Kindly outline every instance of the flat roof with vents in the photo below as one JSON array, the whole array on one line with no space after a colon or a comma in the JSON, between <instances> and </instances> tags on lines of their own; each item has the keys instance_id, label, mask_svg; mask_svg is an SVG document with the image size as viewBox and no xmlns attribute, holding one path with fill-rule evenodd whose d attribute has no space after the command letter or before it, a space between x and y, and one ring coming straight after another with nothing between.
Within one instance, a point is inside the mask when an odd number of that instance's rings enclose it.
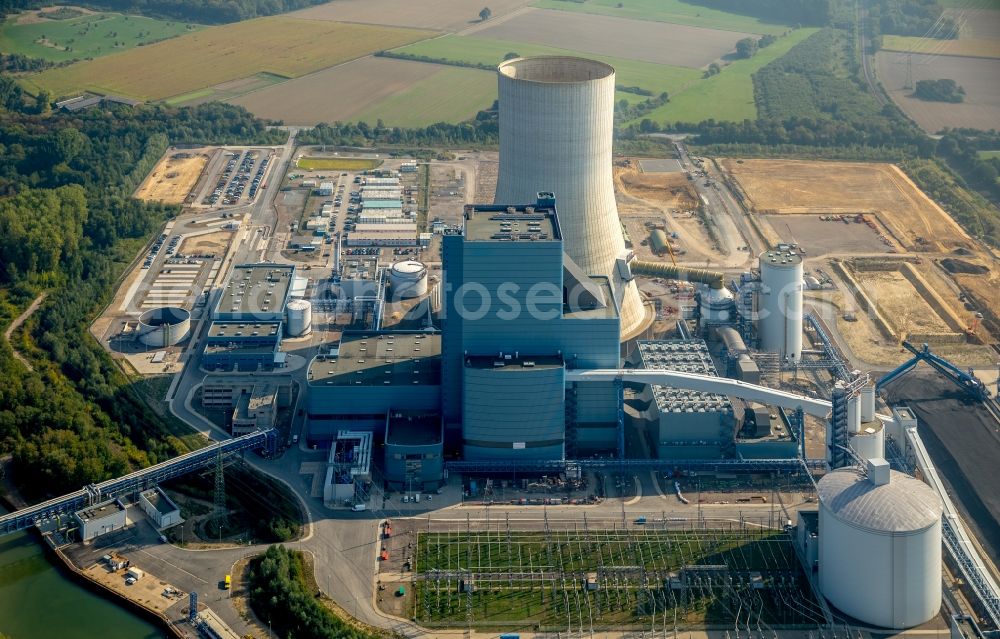
<instances>
[{"instance_id":1,"label":"flat roof with vents","mask_svg":"<svg viewBox=\"0 0 1000 639\"><path fill-rule=\"evenodd\" d=\"M700 339L639 341L637 345L643 368L649 370L669 370L717 376L717 372L705 341ZM733 412L732 404L727 396L719 394L694 391L652 384L651 389L658 408L661 413L677 412Z\"/></svg>"},{"instance_id":2,"label":"flat roof with vents","mask_svg":"<svg viewBox=\"0 0 1000 639\"><path fill-rule=\"evenodd\" d=\"M333 385L388 386L438 385L440 381L440 365L441 339L439 334L415 333L352 333L343 335L336 356L322 355L311 360L307 376L311 386Z\"/></svg>"},{"instance_id":3,"label":"flat roof with vents","mask_svg":"<svg viewBox=\"0 0 1000 639\"><path fill-rule=\"evenodd\" d=\"M252 337L267 338L279 336L281 332L281 321L258 321L248 320L246 321L215 321L210 325L208 338L231 338L235 341L243 341Z\"/></svg>"},{"instance_id":4,"label":"flat roof with vents","mask_svg":"<svg viewBox=\"0 0 1000 639\"><path fill-rule=\"evenodd\" d=\"M537 204L527 205L489 205L471 204L465 206L464 213L465 225L464 230L465 240L470 241L560 241L561 235L554 207Z\"/></svg>"},{"instance_id":5,"label":"flat roof with vents","mask_svg":"<svg viewBox=\"0 0 1000 639\"><path fill-rule=\"evenodd\" d=\"M216 309L216 319L229 319L258 316L265 317L283 313L293 281L295 266L289 265L268 263L236 264L221 294Z\"/></svg>"}]
</instances>

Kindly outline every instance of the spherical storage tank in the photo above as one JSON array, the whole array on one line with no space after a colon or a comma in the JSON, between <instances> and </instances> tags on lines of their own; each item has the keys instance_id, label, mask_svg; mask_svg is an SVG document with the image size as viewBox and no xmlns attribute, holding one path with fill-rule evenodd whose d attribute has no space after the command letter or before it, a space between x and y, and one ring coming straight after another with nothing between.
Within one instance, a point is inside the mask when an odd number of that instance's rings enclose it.
<instances>
[{"instance_id":1,"label":"spherical storage tank","mask_svg":"<svg viewBox=\"0 0 1000 639\"><path fill-rule=\"evenodd\" d=\"M819 589L834 607L859 621L879 627L898 629L914 627L931 619L938 614L941 604L942 503L929 486L905 474L889 470L885 460L876 460L869 465L868 478L853 468L840 469L827 474L818 484L819 506Z\"/></svg>"},{"instance_id":2,"label":"spherical storage tank","mask_svg":"<svg viewBox=\"0 0 1000 639\"><path fill-rule=\"evenodd\" d=\"M299 299L295 299L288 302L286 306L286 331L290 337L299 337L308 334L311 330L311 326L312 306L310 302Z\"/></svg>"},{"instance_id":3,"label":"spherical storage tank","mask_svg":"<svg viewBox=\"0 0 1000 639\"><path fill-rule=\"evenodd\" d=\"M390 282L393 298L398 299L407 299L426 295L428 286L427 269L421 262L413 260L405 260L393 264L390 271Z\"/></svg>"},{"instance_id":4,"label":"spherical storage tank","mask_svg":"<svg viewBox=\"0 0 1000 639\"><path fill-rule=\"evenodd\" d=\"M759 258L762 287L759 294L759 308L760 318L758 326L762 350L778 352L781 359L801 360L802 342L803 262L800 254L788 248L763 252Z\"/></svg>"},{"instance_id":5,"label":"spherical storage tank","mask_svg":"<svg viewBox=\"0 0 1000 639\"><path fill-rule=\"evenodd\" d=\"M144 312L139 319L139 325L137 333L139 341L146 346L157 347L163 347L175 345L186 338L190 332L190 326L191 313L185 309L178 307L159 307Z\"/></svg>"}]
</instances>

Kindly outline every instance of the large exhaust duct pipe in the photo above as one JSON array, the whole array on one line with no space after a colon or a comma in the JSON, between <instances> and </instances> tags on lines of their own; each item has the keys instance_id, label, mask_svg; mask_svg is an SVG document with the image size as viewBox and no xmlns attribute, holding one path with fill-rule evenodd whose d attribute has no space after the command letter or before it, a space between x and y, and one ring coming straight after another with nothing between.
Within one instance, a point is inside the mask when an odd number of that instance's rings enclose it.
<instances>
[{"instance_id":1,"label":"large exhaust duct pipe","mask_svg":"<svg viewBox=\"0 0 1000 639\"><path fill-rule=\"evenodd\" d=\"M504 61L498 68L500 151L500 163L495 202L499 204L534 202L539 191L554 192L566 253L589 275L606 276L611 280L621 307L621 334L626 337L640 328L645 318L645 312L635 283L624 278L615 265L627 252L615 200L612 169L613 119L615 92L615 70L605 63L574 57L545 56Z\"/></svg>"},{"instance_id":2,"label":"large exhaust duct pipe","mask_svg":"<svg viewBox=\"0 0 1000 639\"><path fill-rule=\"evenodd\" d=\"M686 268L664 263L634 260L628 264L631 272L636 275L643 275L651 277L658 277L704 284L715 290L725 289L725 275L720 272L698 269Z\"/></svg>"}]
</instances>

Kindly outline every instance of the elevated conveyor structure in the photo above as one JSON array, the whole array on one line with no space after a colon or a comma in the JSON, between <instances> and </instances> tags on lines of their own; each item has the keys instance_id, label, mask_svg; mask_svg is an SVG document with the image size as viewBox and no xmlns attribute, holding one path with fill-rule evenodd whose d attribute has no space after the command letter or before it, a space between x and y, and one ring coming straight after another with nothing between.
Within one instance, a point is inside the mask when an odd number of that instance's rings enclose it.
<instances>
[{"instance_id":1,"label":"elevated conveyor structure","mask_svg":"<svg viewBox=\"0 0 1000 639\"><path fill-rule=\"evenodd\" d=\"M973 542L945 488L915 427L906 429L905 436L925 481L938 495L943 502L944 510L942 520L942 536L945 548L953 557L963 577L977 596L995 628L1000 628L1000 588L980 556L977 546Z\"/></svg>"},{"instance_id":2,"label":"elevated conveyor structure","mask_svg":"<svg viewBox=\"0 0 1000 639\"><path fill-rule=\"evenodd\" d=\"M270 429L265 431L259 431L212 445L136 472L97 484L91 484L80 490L0 517L0 536L29 528L39 521L62 515L67 515L89 505L148 489L164 481L184 475L216 463L220 451L224 456L247 450L273 447L277 440L277 431Z\"/></svg>"}]
</instances>

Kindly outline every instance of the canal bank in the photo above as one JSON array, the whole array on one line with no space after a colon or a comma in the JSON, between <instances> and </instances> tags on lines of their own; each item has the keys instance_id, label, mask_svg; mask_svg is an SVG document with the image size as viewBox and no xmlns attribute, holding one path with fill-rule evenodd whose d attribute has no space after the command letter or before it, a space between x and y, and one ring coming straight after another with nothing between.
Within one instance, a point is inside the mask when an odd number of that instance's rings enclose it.
<instances>
[{"instance_id":1,"label":"canal bank","mask_svg":"<svg viewBox=\"0 0 1000 639\"><path fill-rule=\"evenodd\" d=\"M11 639L32 639L38 637L59 637L63 639L163 639L168 636L160 626L126 607L126 603L110 594L83 585L71 571L66 568L35 532L25 532L0 537L0 631ZM0 505L0 513L8 512Z\"/></svg>"}]
</instances>

